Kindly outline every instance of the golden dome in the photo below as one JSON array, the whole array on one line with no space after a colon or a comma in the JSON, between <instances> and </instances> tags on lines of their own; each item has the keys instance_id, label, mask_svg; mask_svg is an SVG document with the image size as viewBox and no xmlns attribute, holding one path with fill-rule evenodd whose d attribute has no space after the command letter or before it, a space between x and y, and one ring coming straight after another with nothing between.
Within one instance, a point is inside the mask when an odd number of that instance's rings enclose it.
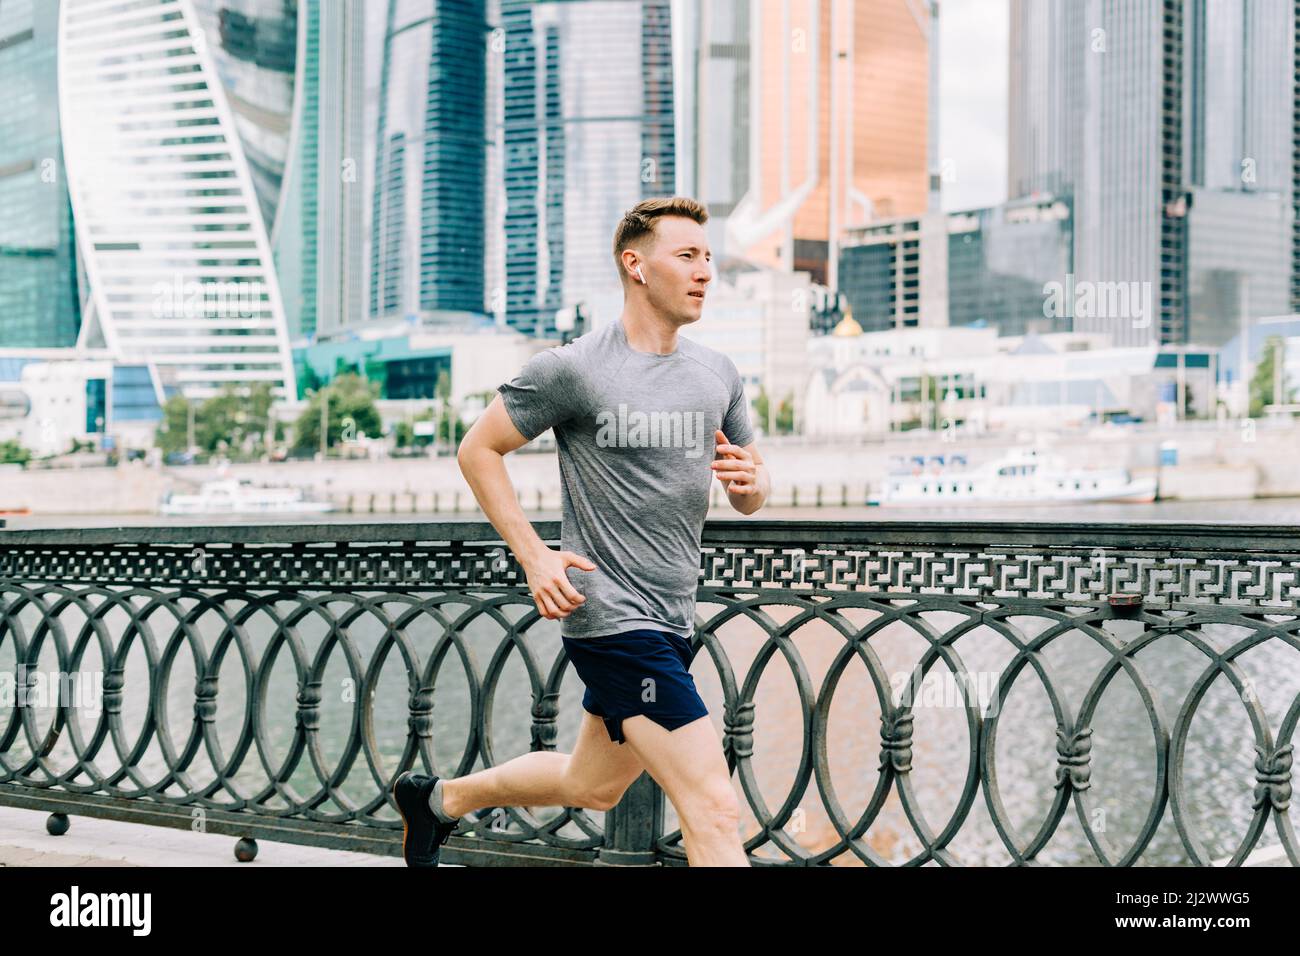
<instances>
[{"instance_id":1,"label":"golden dome","mask_svg":"<svg viewBox=\"0 0 1300 956\"><path fill-rule=\"evenodd\" d=\"M851 309L846 305L843 317L839 323L834 327L831 334L837 336L845 337L858 336L864 333L859 324L852 318Z\"/></svg>"}]
</instances>

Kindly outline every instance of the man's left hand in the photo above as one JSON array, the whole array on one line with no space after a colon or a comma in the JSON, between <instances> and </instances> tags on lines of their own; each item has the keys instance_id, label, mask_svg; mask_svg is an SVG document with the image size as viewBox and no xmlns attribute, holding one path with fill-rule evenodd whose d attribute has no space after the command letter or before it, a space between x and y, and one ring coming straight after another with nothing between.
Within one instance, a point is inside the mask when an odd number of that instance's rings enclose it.
<instances>
[{"instance_id":1,"label":"man's left hand","mask_svg":"<svg viewBox=\"0 0 1300 956\"><path fill-rule=\"evenodd\" d=\"M716 476L722 483L727 492L742 495L758 494L759 488L757 481L756 465L751 454L743 447L731 444L721 430L715 430L716 453L721 456L710 463Z\"/></svg>"}]
</instances>

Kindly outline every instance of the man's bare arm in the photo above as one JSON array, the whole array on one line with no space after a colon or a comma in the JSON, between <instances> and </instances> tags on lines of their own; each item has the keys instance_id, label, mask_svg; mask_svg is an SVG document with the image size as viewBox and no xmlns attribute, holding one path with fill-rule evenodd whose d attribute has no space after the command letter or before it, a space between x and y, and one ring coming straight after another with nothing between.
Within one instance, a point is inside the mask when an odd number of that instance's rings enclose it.
<instances>
[{"instance_id":1,"label":"man's bare arm","mask_svg":"<svg viewBox=\"0 0 1300 956\"><path fill-rule=\"evenodd\" d=\"M545 545L523 512L504 462L504 456L529 441L515 428L499 393L462 439L457 456L458 465L485 515L504 540L527 575L529 587L539 612L548 619L566 617L585 601L585 597L575 589L564 572L570 564L584 570L595 570L595 565L582 556L565 551L553 551Z\"/></svg>"}]
</instances>

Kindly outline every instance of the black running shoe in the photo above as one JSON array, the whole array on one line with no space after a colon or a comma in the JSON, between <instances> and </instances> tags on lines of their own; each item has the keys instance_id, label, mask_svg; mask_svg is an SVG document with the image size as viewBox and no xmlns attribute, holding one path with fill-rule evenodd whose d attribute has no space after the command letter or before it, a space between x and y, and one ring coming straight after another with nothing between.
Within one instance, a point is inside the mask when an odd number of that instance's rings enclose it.
<instances>
[{"instance_id":1,"label":"black running shoe","mask_svg":"<svg viewBox=\"0 0 1300 956\"><path fill-rule=\"evenodd\" d=\"M441 847L456 829L460 821L447 823L437 818L429 805L429 799L434 785L439 778L407 771L398 776L392 788L393 796L403 820L403 857L408 867L437 867Z\"/></svg>"}]
</instances>

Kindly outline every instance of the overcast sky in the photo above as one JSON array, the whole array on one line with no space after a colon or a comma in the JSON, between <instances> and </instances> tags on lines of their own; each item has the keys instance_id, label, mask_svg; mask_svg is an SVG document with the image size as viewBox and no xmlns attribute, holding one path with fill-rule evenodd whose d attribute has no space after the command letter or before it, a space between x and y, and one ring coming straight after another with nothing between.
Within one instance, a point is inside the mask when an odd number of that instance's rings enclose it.
<instances>
[{"instance_id":1,"label":"overcast sky","mask_svg":"<svg viewBox=\"0 0 1300 956\"><path fill-rule=\"evenodd\" d=\"M940 22L940 159L948 161L948 175L943 185L943 208L961 209L998 204L1006 199L1007 99L1008 63L1008 0L942 0Z\"/></svg>"}]
</instances>

